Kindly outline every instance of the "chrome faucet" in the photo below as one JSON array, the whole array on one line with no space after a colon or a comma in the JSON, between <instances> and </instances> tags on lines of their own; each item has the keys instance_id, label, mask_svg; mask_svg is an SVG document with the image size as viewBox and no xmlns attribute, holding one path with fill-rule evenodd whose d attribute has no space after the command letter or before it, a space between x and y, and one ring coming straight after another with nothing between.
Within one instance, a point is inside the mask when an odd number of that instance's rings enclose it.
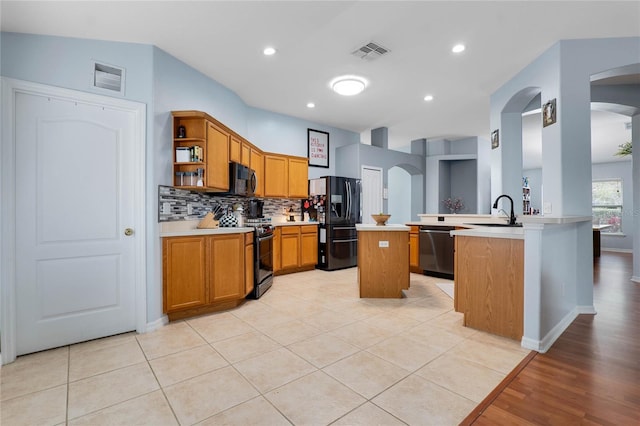
<instances>
[{"instance_id":1,"label":"chrome faucet","mask_svg":"<svg viewBox=\"0 0 640 426\"><path fill-rule=\"evenodd\" d=\"M513 200L509 195L503 194L498 197L495 201L492 208L497 209L498 207L498 202L501 198L505 197L508 198L511 204L509 220L509 225L515 225L516 223L516 217L514 213L514 205Z\"/></svg>"}]
</instances>

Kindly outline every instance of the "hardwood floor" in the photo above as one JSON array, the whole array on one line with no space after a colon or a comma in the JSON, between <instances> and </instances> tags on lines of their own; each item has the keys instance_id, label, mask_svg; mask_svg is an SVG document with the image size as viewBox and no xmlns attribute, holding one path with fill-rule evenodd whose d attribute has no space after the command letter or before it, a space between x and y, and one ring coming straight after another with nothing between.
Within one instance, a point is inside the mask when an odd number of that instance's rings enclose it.
<instances>
[{"instance_id":1,"label":"hardwood floor","mask_svg":"<svg viewBox=\"0 0 640 426\"><path fill-rule=\"evenodd\" d=\"M571 424L604 425L640 425L640 284L632 282L632 255L624 253L602 252L601 257L594 259L594 301L598 315L580 315L567 329L546 354L532 353L460 424L465 425L567 425Z\"/></svg>"}]
</instances>

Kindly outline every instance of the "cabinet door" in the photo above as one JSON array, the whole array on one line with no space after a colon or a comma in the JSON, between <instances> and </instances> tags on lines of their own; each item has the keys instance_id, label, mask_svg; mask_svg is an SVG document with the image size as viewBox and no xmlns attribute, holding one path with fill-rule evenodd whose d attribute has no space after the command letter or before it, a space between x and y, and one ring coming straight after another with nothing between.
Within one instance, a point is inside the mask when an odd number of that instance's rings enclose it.
<instances>
[{"instance_id":1,"label":"cabinet door","mask_svg":"<svg viewBox=\"0 0 640 426\"><path fill-rule=\"evenodd\" d=\"M412 232L409 236L410 256L410 268L412 272L420 272L419 259L419 235Z\"/></svg>"},{"instance_id":2,"label":"cabinet door","mask_svg":"<svg viewBox=\"0 0 640 426\"><path fill-rule=\"evenodd\" d=\"M300 239L298 235L282 235L281 240L281 265L282 269L294 268L298 267L299 263L299 241Z\"/></svg>"},{"instance_id":3,"label":"cabinet door","mask_svg":"<svg viewBox=\"0 0 640 426\"><path fill-rule=\"evenodd\" d=\"M301 246L300 245L300 226L288 226L282 227L281 234L281 269L296 268L300 265L299 256Z\"/></svg>"},{"instance_id":4,"label":"cabinet door","mask_svg":"<svg viewBox=\"0 0 640 426\"><path fill-rule=\"evenodd\" d=\"M205 237L172 237L163 239L163 306L165 314L178 310L197 307L206 304L206 252Z\"/></svg>"},{"instance_id":5,"label":"cabinet door","mask_svg":"<svg viewBox=\"0 0 640 426\"><path fill-rule=\"evenodd\" d=\"M229 141L229 161L240 163L241 161L241 147L242 143L241 139L236 136L232 134Z\"/></svg>"},{"instance_id":6,"label":"cabinet door","mask_svg":"<svg viewBox=\"0 0 640 426\"><path fill-rule=\"evenodd\" d=\"M284 156L269 154L264 155L265 173L265 197L288 197L288 159Z\"/></svg>"},{"instance_id":7,"label":"cabinet door","mask_svg":"<svg viewBox=\"0 0 640 426\"><path fill-rule=\"evenodd\" d=\"M289 198L308 198L308 160L301 158L288 158L288 194Z\"/></svg>"},{"instance_id":8,"label":"cabinet door","mask_svg":"<svg viewBox=\"0 0 640 426\"><path fill-rule=\"evenodd\" d=\"M241 146L241 154L240 163L248 167L250 167L250 157L251 147L248 142L247 142L243 140Z\"/></svg>"},{"instance_id":9,"label":"cabinet door","mask_svg":"<svg viewBox=\"0 0 640 426\"><path fill-rule=\"evenodd\" d=\"M207 177L206 181L208 187L224 190L229 190L229 138L230 134L221 128L210 122L207 124L207 153L206 151L207 165L206 171Z\"/></svg>"},{"instance_id":10,"label":"cabinet door","mask_svg":"<svg viewBox=\"0 0 640 426\"><path fill-rule=\"evenodd\" d=\"M318 249L318 245L317 226L313 225L314 226L301 226L301 241L300 266L316 265L318 257L317 251Z\"/></svg>"},{"instance_id":11,"label":"cabinet door","mask_svg":"<svg viewBox=\"0 0 640 426\"><path fill-rule=\"evenodd\" d=\"M257 181L257 186L255 192L255 197L260 197L264 196L264 155L259 151L253 148L252 147L250 154L250 167L255 173Z\"/></svg>"},{"instance_id":12,"label":"cabinet door","mask_svg":"<svg viewBox=\"0 0 640 426\"><path fill-rule=\"evenodd\" d=\"M231 299L235 300L244 296L245 284L244 277L245 265L244 261L245 253L244 234L226 234L226 235L207 236L208 246L207 256L210 264L209 273L209 302L215 302L223 300Z\"/></svg>"},{"instance_id":13,"label":"cabinet door","mask_svg":"<svg viewBox=\"0 0 640 426\"><path fill-rule=\"evenodd\" d=\"M254 249L253 242L245 245L245 254L244 258L245 264L245 285L244 294L245 296L253 290L254 286Z\"/></svg>"},{"instance_id":14,"label":"cabinet door","mask_svg":"<svg viewBox=\"0 0 640 426\"><path fill-rule=\"evenodd\" d=\"M277 227L274 231L273 248L273 267L274 273L281 270L281 228Z\"/></svg>"}]
</instances>

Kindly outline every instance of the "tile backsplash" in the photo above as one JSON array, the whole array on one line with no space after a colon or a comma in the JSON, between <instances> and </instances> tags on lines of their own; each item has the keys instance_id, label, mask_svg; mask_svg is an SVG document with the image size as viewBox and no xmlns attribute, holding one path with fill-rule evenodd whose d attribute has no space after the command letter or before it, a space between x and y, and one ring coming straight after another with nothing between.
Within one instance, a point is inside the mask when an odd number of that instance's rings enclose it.
<instances>
[{"instance_id":1,"label":"tile backsplash","mask_svg":"<svg viewBox=\"0 0 640 426\"><path fill-rule=\"evenodd\" d=\"M236 204L241 204L246 215L249 198L227 195L219 195L182 189L160 185L158 189L158 222L189 220L201 218L218 206L229 208ZM263 214L267 217L272 217L275 222L285 217L282 210L293 207L295 218L302 218L301 203L299 199L261 198L264 202Z\"/></svg>"}]
</instances>

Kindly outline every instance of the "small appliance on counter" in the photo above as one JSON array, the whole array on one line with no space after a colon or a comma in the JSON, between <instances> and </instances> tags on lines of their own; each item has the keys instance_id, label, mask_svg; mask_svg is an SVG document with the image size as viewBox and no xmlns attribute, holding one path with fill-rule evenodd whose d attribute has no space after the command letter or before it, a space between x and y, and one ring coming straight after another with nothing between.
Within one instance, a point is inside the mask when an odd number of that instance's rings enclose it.
<instances>
[{"instance_id":1,"label":"small appliance on counter","mask_svg":"<svg viewBox=\"0 0 640 426\"><path fill-rule=\"evenodd\" d=\"M248 210L247 217L253 219L262 218L264 217L263 212L264 205L264 201L257 199L250 199L248 205Z\"/></svg>"}]
</instances>

